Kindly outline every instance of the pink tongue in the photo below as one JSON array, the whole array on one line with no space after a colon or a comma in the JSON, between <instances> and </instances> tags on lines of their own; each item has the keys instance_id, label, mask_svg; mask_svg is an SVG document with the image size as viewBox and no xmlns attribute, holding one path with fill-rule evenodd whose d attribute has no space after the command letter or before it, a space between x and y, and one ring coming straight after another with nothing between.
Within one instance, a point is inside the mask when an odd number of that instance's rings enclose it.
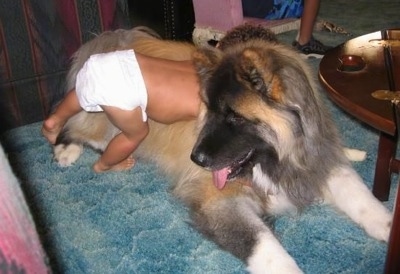
<instances>
[{"instance_id":1,"label":"pink tongue","mask_svg":"<svg viewBox=\"0 0 400 274\"><path fill-rule=\"evenodd\" d=\"M212 172L214 185L219 189L221 189L225 186L229 172L228 168L222 168L224 169L214 171Z\"/></svg>"}]
</instances>

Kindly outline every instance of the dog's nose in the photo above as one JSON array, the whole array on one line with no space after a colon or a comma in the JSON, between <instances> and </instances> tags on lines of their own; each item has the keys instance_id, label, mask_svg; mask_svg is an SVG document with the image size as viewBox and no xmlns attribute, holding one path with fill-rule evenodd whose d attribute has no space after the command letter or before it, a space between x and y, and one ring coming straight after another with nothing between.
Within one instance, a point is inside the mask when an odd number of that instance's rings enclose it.
<instances>
[{"instance_id":1,"label":"dog's nose","mask_svg":"<svg viewBox=\"0 0 400 274\"><path fill-rule=\"evenodd\" d=\"M190 157L193 162L202 167L206 167L208 162L208 158L206 154L201 152L195 151L193 151Z\"/></svg>"}]
</instances>

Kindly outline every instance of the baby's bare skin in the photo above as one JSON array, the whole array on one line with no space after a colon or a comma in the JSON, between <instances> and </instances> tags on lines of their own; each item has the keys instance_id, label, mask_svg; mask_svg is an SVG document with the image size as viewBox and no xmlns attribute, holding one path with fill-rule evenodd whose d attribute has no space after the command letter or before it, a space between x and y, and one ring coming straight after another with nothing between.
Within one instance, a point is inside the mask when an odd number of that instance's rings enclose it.
<instances>
[{"instance_id":1,"label":"baby's bare skin","mask_svg":"<svg viewBox=\"0 0 400 274\"><path fill-rule=\"evenodd\" d=\"M56 141L57 137L62 129L63 123L59 121L59 118L55 115L51 115L49 118L44 121L43 125L41 130L43 135L44 135L49 142L49 143L54 145Z\"/></svg>"},{"instance_id":2,"label":"baby's bare skin","mask_svg":"<svg viewBox=\"0 0 400 274\"><path fill-rule=\"evenodd\" d=\"M140 63L142 73L148 92L148 103L146 112L150 118L158 122L166 124L170 124L178 121L194 119L198 116L200 104L199 87L199 81L195 70L192 61L173 61L155 58L148 58L146 62ZM141 61L143 59L139 57Z\"/></svg>"},{"instance_id":3,"label":"baby's bare skin","mask_svg":"<svg viewBox=\"0 0 400 274\"><path fill-rule=\"evenodd\" d=\"M108 166L103 164L100 160L100 158L93 166L93 170L97 173L101 173L107 171L123 171L131 169L135 164L136 163L133 157L132 156L128 157L128 158L113 166Z\"/></svg>"}]
</instances>

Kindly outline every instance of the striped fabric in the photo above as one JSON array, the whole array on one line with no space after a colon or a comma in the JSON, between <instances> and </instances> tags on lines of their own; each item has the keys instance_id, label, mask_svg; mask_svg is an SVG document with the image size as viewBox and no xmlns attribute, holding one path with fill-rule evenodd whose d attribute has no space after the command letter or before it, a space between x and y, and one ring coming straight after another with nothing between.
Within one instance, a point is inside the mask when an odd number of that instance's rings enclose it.
<instances>
[{"instance_id":1,"label":"striped fabric","mask_svg":"<svg viewBox=\"0 0 400 274\"><path fill-rule=\"evenodd\" d=\"M83 43L102 31L124 27L129 27L129 20L127 4L127 0L59 0L55 1L43 0L1 0L0 5L0 133L8 129L43 120L49 113L54 103L61 99L64 89L64 80L66 71L68 67L71 54Z\"/></svg>"}]
</instances>

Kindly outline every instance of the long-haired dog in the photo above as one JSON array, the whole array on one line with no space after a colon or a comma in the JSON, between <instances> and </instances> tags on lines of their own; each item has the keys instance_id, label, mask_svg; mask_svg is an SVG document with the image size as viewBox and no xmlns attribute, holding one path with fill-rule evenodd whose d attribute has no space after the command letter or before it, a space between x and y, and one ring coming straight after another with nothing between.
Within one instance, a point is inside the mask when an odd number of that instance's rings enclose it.
<instances>
[{"instance_id":1,"label":"long-haired dog","mask_svg":"<svg viewBox=\"0 0 400 274\"><path fill-rule=\"evenodd\" d=\"M322 201L336 207L364 229L371 237L387 242L391 224L391 214L371 193L353 169L345 155L335 127L318 95L315 81L306 63L295 51L272 38L267 41L257 36L244 36L236 43L230 34L219 44L222 49L214 48L195 49L193 45L179 42L163 41L146 29L132 29L104 33L81 47L76 54L68 77L69 89L74 86L76 74L91 54L120 49L132 48L141 53L153 56L178 60L193 59L200 79L202 104L201 114L197 121L188 121L165 125L150 121L150 133L135 153L137 157L154 161L171 178L173 193L191 209L193 222L198 229L224 249L234 254L245 262L252 273L301 273L294 260L281 245L264 219L289 210L297 211L313 203ZM82 112L69 120L59 137L55 149L55 158L62 166L68 166L78 159L84 143L102 151L117 131L102 113L90 113Z\"/></svg>"}]
</instances>

